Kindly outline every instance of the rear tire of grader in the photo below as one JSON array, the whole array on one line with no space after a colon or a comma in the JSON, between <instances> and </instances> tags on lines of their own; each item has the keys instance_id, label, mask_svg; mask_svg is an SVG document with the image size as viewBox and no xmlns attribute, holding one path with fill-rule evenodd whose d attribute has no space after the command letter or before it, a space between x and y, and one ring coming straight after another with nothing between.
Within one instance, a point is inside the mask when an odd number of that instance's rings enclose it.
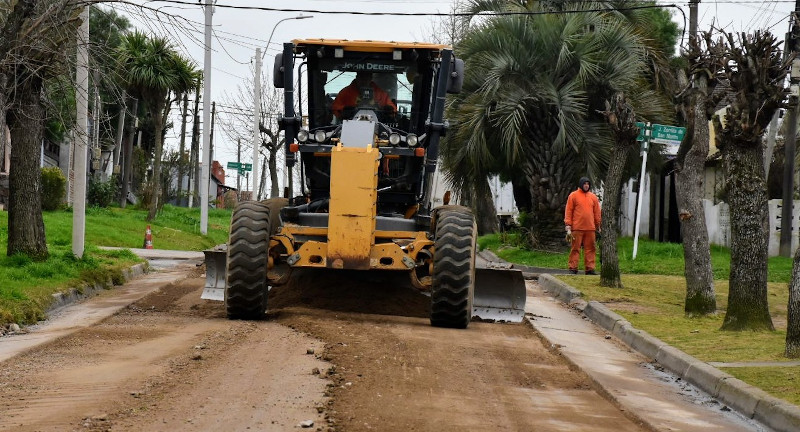
<instances>
[{"instance_id":1,"label":"rear tire of grader","mask_svg":"<svg viewBox=\"0 0 800 432\"><path fill-rule=\"evenodd\" d=\"M269 286L267 280L270 236L277 230L277 209L268 202L245 201L238 204L233 211L228 249L227 268L227 282L225 292L225 304L228 319L263 319L266 311ZM273 210L275 215L271 217Z\"/></svg>"},{"instance_id":2,"label":"rear tire of grader","mask_svg":"<svg viewBox=\"0 0 800 432\"><path fill-rule=\"evenodd\" d=\"M431 293L431 324L438 327L467 328L471 319L474 293L475 273L476 225L472 214L467 208L454 207L438 211L434 232L435 236Z\"/></svg>"}]
</instances>

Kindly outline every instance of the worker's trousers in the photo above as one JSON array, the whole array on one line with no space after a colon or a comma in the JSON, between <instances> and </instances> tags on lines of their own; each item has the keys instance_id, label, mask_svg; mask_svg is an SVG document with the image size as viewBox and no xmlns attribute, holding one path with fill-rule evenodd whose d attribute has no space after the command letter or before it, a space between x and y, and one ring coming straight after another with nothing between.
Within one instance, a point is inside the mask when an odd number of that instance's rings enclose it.
<instances>
[{"instance_id":1,"label":"worker's trousers","mask_svg":"<svg viewBox=\"0 0 800 432\"><path fill-rule=\"evenodd\" d=\"M594 231L572 230L573 240L568 264L570 270L577 270L580 256L580 248L583 247L584 251L584 271L595 270L596 246L596 236Z\"/></svg>"}]
</instances>

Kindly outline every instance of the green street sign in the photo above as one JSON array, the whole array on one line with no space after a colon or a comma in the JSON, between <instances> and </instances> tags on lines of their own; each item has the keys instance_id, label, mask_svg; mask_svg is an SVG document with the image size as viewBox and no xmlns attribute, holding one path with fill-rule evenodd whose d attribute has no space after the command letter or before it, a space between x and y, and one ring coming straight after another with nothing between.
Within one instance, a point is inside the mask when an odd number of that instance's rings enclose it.
<instances>
[{"instance_id":1,"label":"green street sign","mask_svg":"<svg viewBox=\"0 0 800 432\"><path fill-rule=\"evenodd\" d=\"M651 140L656 143L679 146L685 135L687 128L667 125L652 124L652 131Z\"/></svg>"},{"instance_id":2,"label":"green street sign","mask_svg":"<svg viewBox=\"0 0 800 432\"><path fill-rule=\"evenodd\" d=\"M241 163L238 169L239 176L240 175L245 175L246 172L252 171L252 164L250 163Z\"/></svg>"},{"instance_id":3,"label":"green street sign","mask_svg":"<svg viewBox=\"0 0 800 432\"><path fill-rule=\"evenodd\" d=\"M686 128L674 126L653 124L652 127L652 135L650 140L655 143L659 143L664 145L662 153L669 156L676 156L678 152L681 143L686 133Z\"/></svg>"},{"instance_id":4,"label":"green street sign","mask_svg":"<svg viewBox=\"0 0 800 432\"><path fill-rule=\"evenodd\" d=\"M252 171L252 163L227 162L227 169L233 169L238 170L239 175L243 175L248 171Z\"/></svg>"},{"instance_id":5,"label":"green street sign","mask_svg":"<svg viewBox=\"0 0 800 432\"><path fill-rule=\"evenodd\" d=\"M639 134L636 139L638 141L645 141L646 123L642 122L636 122L636 126L640 128Z\"/></svg>"}]
</instances>

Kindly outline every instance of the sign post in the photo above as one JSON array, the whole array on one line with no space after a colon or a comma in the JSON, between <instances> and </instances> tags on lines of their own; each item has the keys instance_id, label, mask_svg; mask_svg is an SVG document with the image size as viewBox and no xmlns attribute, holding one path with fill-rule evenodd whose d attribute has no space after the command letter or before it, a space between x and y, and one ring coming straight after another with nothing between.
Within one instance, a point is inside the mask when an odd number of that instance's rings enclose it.
<instances>
[{"instance_id":1,"label":"sign post","mask_svg":"<svg viewBox=\"0 0 800 432\"><path fill-rule=\"evenodd\" d=\"M639 227L641 218L641 211L643 198L644 182L646 170L647 154L651 137L652 128L650 123L636 122L640 129L639 137L637 137L637 141L641 141L640 153L642 157L642 163L639 186L639 190L637 198L637 209L635 221L635 227L633 250L632 255L632 259L636 259L638 248Z\"/></svg>"}]
</instances>

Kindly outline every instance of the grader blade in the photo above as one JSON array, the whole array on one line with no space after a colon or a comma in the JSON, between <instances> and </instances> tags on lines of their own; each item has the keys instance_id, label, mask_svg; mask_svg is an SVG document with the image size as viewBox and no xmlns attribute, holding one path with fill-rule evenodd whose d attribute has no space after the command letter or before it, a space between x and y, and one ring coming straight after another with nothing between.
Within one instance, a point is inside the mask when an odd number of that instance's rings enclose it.
<instances>
[{"instance_id":1,"label":"grader blade","mask_svg":"<svg viewBox=\"0 0 800 432\"><path fill-rule=\"evenodd\" d=\"M473 304L473 317L485 320L513 322L521 322L524 316L526 299L526 287L522 272L514 269L484 268L479 267L475 269L476 275Z\"/></svg>"},{"instance_id":2,"label":"grader blade","mask_svg":"<svg viewBox=\"0 0 800 432\"><path fill-rule=\"evenodd\" d=\"M204 250L206 270L206 283L201 298L209 300L224 301L224 293L226 282L226 269L227 251L218 247L210 250Z\"/></svg>"}]
</instances>

